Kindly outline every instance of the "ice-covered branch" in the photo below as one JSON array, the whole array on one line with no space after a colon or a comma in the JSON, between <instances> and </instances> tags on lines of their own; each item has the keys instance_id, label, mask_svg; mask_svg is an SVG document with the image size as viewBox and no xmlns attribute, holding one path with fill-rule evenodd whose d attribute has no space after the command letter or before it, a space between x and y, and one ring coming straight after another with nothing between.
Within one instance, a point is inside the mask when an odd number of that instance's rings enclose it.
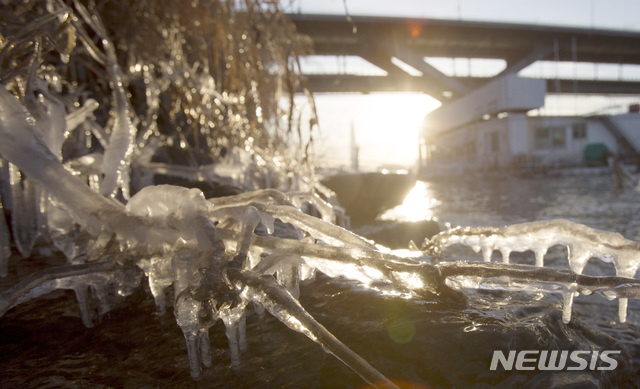
<instances>
[{"instance_id":1,"label":"ice-covered branch","mask_svg":"<svg viewBox=\"0 0 640 389\"><path fill-rule=\"evenodd\" d=\"M593 257L598 258L604 262L613 263L618 277L633 278L640 266L640 243L625 238L618 233L599 230L565 220L559 220L541 221L518 224L497 228L477 227L457 228L437 234L425 243L425 251L436 256L441 256L444 249L455 244L462 244L470 247L476 252L482 251L485 262L490 262L492 251L497 250L501 251L503 263L508 265L510 253L514 251L523 252L529 250L535 252L536 266L541 267L544 263L544 256L550 247L557 245L567 246L569 266L576 275L581 275L588 260ZM616 293L619 298L619 320L625 323L627 312L627 297ZM573 293L566 293L565 308L571 305ZM565 322L571 316L565 309Z\"/></svg>"},{"instance_id":2,"label":"ice-covered branch","mask_svg":"<svg viewBox=\"0 0 640 389\"><path fill-rule=\"evenodd\" d=\"M97 273L112 272L119 266L112 262L101 262L77 265L68 265L46 269L33 274L14 285L0 294L0 316L4 315L8 310L17 305L50 292L56 289L55 285L46 285L51 281L57 281L72 277L77 277Z\"/></svg>"},{"instance_id":3,"label":"ice-covered branch","mask_svg":"<svg viewBox=\"0 0 640 389\"><path fill-rule=\"evenodd\" d=\"M290 328L305 335L310 339L319 344L328 352L334 355L370 384L377 388L397 388L397 386L362 358L341 342L312 317L286 289L277 283L272 276L261 276L251 271L240 272L235 269L230 269L226 272L229 278L249 299L259 302L274 316Z\"/></svg>"},{"instance_id":4,"label":"ice-covered branch","mask_svg":"<svg viewBox=\"0 0 640 389\"><path fill-rule=\"evenodd\" d=\"M331 277L342 276L368 285L374 282L384 282L398 287L406 291L420 292L425 291L437 292L437 288L442 284L437 268L425 262L420 262L386 253L377 250L354 247L347 248L309 243L297 240L263 236L253 236L253 245L269 252L273 255L284 255L298 258L298 264L303 264L320 271ZM220 237L227 242L227 247L233 248L233 243L236 239L236 233L230 230L219 229ZM269 265L268 269L276 268L278 264Z\"/></svg>"},{"instance_id":5,"label":"ice-covered branch","mask_svg":"<svg viewBox=\"0 0 640 389\"><path fill-rule=\"evenodd\" d=\"M31 116L15 97L8 92L4 86L0 86L0 139L0 154L23 171L29 179L38 184L63 201L79 223L95 233L99 232L102 228L106 218L111 214L121 212L123 208L121 204L98 195L68 171L64 167L46 145Z\"/></svg>"},{"instance_id":6,"label":"ice-covered branch","mask_svg":"<svg viewBox=\"0 0 640 389\"><path fill-rule=\"evenodd\" d=\"M610 300L617 298L626 302L628 298L640 298L640 280L623 277L596 277L577 274L567 270L544 268L535 268L525 265L513 265L489 263L441 263L438 267L441 271L447 285L456 289L472 288L479 289L522 291L530 293L561 293L564 301L563 314L563 322L568 323L571 319L571 314L573 298L581 293L587 295L598 293ZM620 304L619 313L621 323L626 321L626 304Z\"/></svg>"},{"instance_id":7,"label":"ice-covered branch","mask_svg":"<svg viewBox=\"0 0 640 389\"><path fill-rule=\"evenodd\" d=\"M316 239L321 240L331 245L342 246L351 245L364 248L372 249L376 249L375 244L352 232L309 215L303 213L297 208L290 206L271 205L256 203L251 204L263 214L268 215L272 218L276 218L286 223L289 223L307 232ZM216 208L211 211L209 216L215 219L220 220L230 217L239 221L244 213L244 207L229 206L225 207Z\"/></svg>"},{"instance_id":8,"label":"ice-covered branch","mask_svg":"<svg viewBox=\"0 0 640 389\"><path fill-rule=\"evenodd\" d=\"M568 270L549 268L536 268L526 265L491 263L457 262L441 262L437 266L443 277L477 277L488 283L495 282L503 282L508 283L509 279L528 282L532 284L537 283L560 284L576 284L576 292L588 295L595 293L599 293L608 298L620 297L635 298L640 298L640 280L634 278L593 276L581 275ZM496 279L508 276L501 281Z\"/></svg>"},{"instance_id":9,"label":"ice-covered branch","mask_svg":"<svg viewBox=\"0 0 640 389\"><path fill-rule=\"evenodd\" d=\"M574 272L581 274L589 258L594 257L598 258L605 262L614 262L618 276L633 277L640 266L640 243L626 239L618 233L597 230L586 226L561 219L547 221L540 221L511 225L499 228L483 227L460 227L443 232L435 236L425 243L425 250L434 255L441 255L444 248L457 244L462 244L470 247L477 252L482 251L485 262L490 262L491 255L494 250L501 251L503 258L503 263L509 263L509 256L512 251L523 252L529 250L534 251L536 258L536 266L543 266L543 258L549 248L556 245L565 245L569 251L569 265Z\"/></svg>"}]
</instances>

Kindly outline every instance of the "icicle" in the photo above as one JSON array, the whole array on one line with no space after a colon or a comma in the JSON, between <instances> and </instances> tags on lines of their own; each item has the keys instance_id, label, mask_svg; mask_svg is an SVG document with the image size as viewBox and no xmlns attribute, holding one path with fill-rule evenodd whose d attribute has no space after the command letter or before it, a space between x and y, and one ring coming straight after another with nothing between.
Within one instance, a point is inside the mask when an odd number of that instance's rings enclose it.
<instances>
[{"instance_id":1,"label":"icicle","mask_svg":"<svg viewBox=\"0 0 640 389\"><path fill-rule=\"evenodd\" d=\"M89 301L89 289L87 285L82 282L73 288L75 292L79 307L83 324L88 328L92 328L94 325L91 317Z\"/></svg>"},{"instance_id":2,"label":"icicle","mask_svg":"<svg viewBox=\"0 0 640 389\"><path fill-rule=\"evenodd\" d=\"M567 245L568 257L569 265L572 270L577 274L581 274L588 261L591 256L590 252L582 247L577 245Z\"/></svg>"},{"instance_id":3,"label":"icicle","mask_svg":"<svg viewBox=\"0 0 640 389\"><path fill-rule=\"evenodd\" d=\"M562 319L565 324L569 323L571 319L572 312L572 308L574 296L578 295L577 291L577 287L578 287L576 283L569 284L571 285L566 285L562 293L563 297L563 310Z\"/></svg>"},{"instance_id":4,"label":"icicle","mask_svg":"<svg viewBox=\"0 0 640 389\"><path fill-rule=\"evenodd\" d=\"M190 374L193 379L199 379L201 375L202 371L201 364L202 366L202 354L200 345L202 336L200 331L196 332L197 333L184 332L184 334L187 350L188 357L190 368ZM207 338L208 340L208 333ZM207 347L211 346L204 346Z\"/></svg>"},{"instance_id":5,"label":"icicle","mask_svg":"<svg viewBox=\"0 0 640 389\"><path fill-rule=\"evenodd\" d=\"M8 272L8 261L11 255L9 230L6 222L4 210L3 205L3 199L0 193L0 277L5 277Z\"/></svg>"},{"instance_id":6,"label":"icicle","mask_svg":"<svg viewBox=\"0 0 640 389\"><path fill-rule=\"evenodd\" d=\"M167 258L157 257L153 257L150 262L148 273L148 278L149 286L156 304L158 315L164 315L166 308L166 303L165 292L167 288L173 284L173 271L171 265L171 260Z\"/></svg>"},{"instance_id":7,"label":"icicle","mask_svg":"<svg viewBox=\"0 0 640 389\"><path fill-rule=\"evenodd\" d=\"M261 216L257 209L252 206L248 206L242 219L242 226L240 234L238 236L238 242L236 248L236 255L247 255L252 241L253 233L255 229L261 220Z\"/></svg>"},{"instance_id":8,"label":"icicle","mask_svg":"<svg viewBox=\"0 0 640 389\"><path fill-rule=\"evenodd\" d=\"M483 261L487 263L490 263L491 261L491 257L493 252L493 248L492 247L484 246L482 249Z\"/></svg>"},{"instance_id":9,"label":"icicle","mask_svg":"<svg viewBox=\"0 0 640 389\"><path fill-rule=\"evenodd\" d=\"M108 301L108 297L107 293L106 284L102 282L96 282L91 284L91 288L95 293L96 298L97 298L99 303L98 308L98 319L100 320L105 314L111 310L111 308Z\"/></svg>"},{"instance_id":10,"label":"icicle","mask_svg":"<svg viewBox=\"0 0 640 389\"><path fill-rule=\"evenodd\" d=\"M547 251L547 249L537 249L534 251L535 255L535 266L538 267L543 267L544 265L544 257Z\"/></svg>"},{"instance_id":11,"label":"icicle","mask_svg":"<svg viewBox=\"0 0 640 389\"><path fill-rule=\"evenodd\" d=\"M630 250L619 251L618 255L608 257L605 259L612 260L616 270L616 275L621 277L634 278L640 266L640 256L637 249L632 249ZM618 309L619 320L621 323L625 323L627 318L628 303L628 299L623 297L618 299L619 308Z\"/></svg>"},{"instance_id":12,"label":"icicle","mask_svg":"<svg viewBox=\"0 0 640 389\"><path fill-rule=\"evenodd\" d=\"M12 164L10 166L13 203L12 218L12 228L14 240L17 248L23 258L30 257L38 229L38 206L36 196L36 188L33 183L23 177L18 167Z\"/></svg>"},{"instance_id":13,"label":"icicle","mask_svg":"<svg viewBox=\"0 0 640 389\"><path fill-rule=\"evenodd\" d=\"M209 332L209 328L202 328L198 333L198 342L200 350L200 356L202 364L206 367L212 367L212 358L210 345Z\"/></svg>"},{"instance_id":14,"label":"icicle","mask_svg":"<svg viewBox=\"0 0 640 389\"><path fill-rule=\"evenodd\" d=\"M278 268L276 277L279 283L283 285L291 294L294 298L298 299L300 295L299 278L299 267L295 265L285 266Z\"/></svg>"},{"instance_id":15,"label":"icicle","mask_svg":"<svg viewBox=\"0 0 640 389\"><path fill-rule=\"evenodd\" d=\"M202 355L210 345L203 345L203 327L199 320L199 315L202 308L201 303L190 296L187 290L177 296L174 306L174 314L178 325L183 332L185 338L187 349L191 375L194 379L198 379L201 375ZM208 342L208 333L206 339Z\"/></svg>"},{"instance_id":16,"label":"icicle","mask_svg":"<svg viewBox=\"0 0 640 389\"><path fill-rule=\"evenodd\" d=\"M503 248L499 251L501 251L502 257L502 263L507 264L509 264L510 255L511 251L509 248Z\"/></svg>"},{"instance_id":17,"label":"icicle","mask_svg":"<svg viewBox=\"0 0 640 389\"><path fill-rule=\"evenodd\" d=\"M219 314L225 326L231 355L231 360L233 368L239 368L240 362L240 352L245 351L247 347L246 336L246 331L245 306L240 307L222 309Z\"/></svg>"},{"instance_id":18,"label":"icicle","mask_svg":"<svg viewBox=\"0 0 640 389\"><path fill-rule=\"evenodd\" d=\"M629 298L619 298L618 303L619 305L618 310L619 320L621 323L625 323L627 319L628 299Z\"/></svg>"}]
</instances>

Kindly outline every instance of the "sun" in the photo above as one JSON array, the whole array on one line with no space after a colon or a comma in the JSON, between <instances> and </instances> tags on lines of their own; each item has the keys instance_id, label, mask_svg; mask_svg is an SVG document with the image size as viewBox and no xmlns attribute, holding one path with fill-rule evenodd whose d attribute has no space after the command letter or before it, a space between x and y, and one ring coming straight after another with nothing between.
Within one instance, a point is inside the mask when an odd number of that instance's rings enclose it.
<instances>
[{"instance_id":1,"label":"sun","mask_svg":"<svg viewBox=\"0 0 640 389\"><path fill-rule=\"evenodd\" d=\"M326 161L339 161L344 163L350 160L350 132L353 125L359 150L359 165L366 170L374 170L391 167L411 167L416 163L418 148L418 132L425 115L440 105L438 101L427 95L418 93L399 93L344 94L321 95L316 97L316 101L321 128L323 148L330 151L325 153Z\"/></svg>"}]
</instances>

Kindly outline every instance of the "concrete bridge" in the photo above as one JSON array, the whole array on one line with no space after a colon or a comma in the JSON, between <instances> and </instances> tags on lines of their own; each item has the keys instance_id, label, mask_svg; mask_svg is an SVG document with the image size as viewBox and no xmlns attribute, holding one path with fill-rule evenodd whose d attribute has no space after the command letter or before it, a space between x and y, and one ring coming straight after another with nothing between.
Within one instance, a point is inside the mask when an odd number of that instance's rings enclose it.
<instances>
[{"instance_id":1,"label":"concrete bridge","mask_svg":"<svg viewBox=\"0 0 640 389\"><path fill-rule=\"evenodd\" d=\"M504 59L507 67L493 78L516 74L536 61L542 60L608 64L640 64L640 33L634 32L564 27L446 20L354 16L351 21L343 15L325 15L289 14L290 19L295 23L298 31L313 38L315 54L337 56L354 55L362 58L387 72L387 76L373 76L338 74L307 75L313 92L344 92L417 91L426 93L444 102L454 100L488 83L491 78L459 77L450 77L424 61L424 57L448 57ZM548 79L546 89L548 93L620 94L640 94L640 81L565 79ZM397 58L421 72L422 76L412 76L391 62L393 57Z\"/></svg>"}]
</instances>

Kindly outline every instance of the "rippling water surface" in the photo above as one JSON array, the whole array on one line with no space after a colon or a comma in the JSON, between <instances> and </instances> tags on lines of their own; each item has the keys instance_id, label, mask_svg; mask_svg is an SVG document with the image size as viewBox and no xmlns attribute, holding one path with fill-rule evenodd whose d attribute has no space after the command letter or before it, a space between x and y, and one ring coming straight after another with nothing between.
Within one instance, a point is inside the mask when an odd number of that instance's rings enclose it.
<instances>
[{"instance_id":1,"label":"rippling water surface","mask_svg":"<svg viewBox=\"0 0 640 389\"><path fill-rule=\"evenodd\" d=\"M617 301L610 302L599 296L581 296L576 299L571 323L562 323L561 297L500 292L469 292L467 304L435 298L405 299L381 295L348 281L321 276L314 282L303 285L300 301L305 308L335 335L386 375L404 387L419 388L458 387L505 387L593 388L638 387L640 379L640 303L631 300L627 324L617 323ZM158 317L149 292L141 289L111 312L93 330L82 327L73 293L57 292L15 308L0 319L0 376L7 387L227 388L280 387L359 388L367 387L357 375L304 336L293 332L268 315L261 319L255 313L248 316L249 349L239 370L233 371L221 322L210 330L215 363L198 383L191 380L183 337L171 314ZM640 240L640 193L633 191L615 191L610 176L583 176L566 178L490 180L468 179L459 181L419 183L404 209L397 209L393 217L406 219L436 216L441 222L453 225L499 225L561 217L602 229L620 232L629 239ZM614 371L489 371L493 350L621 350L618 366ZM566 249L556 247L547 254L546 260L551 266L566 267ZM612 274L614 269L592 260L584 271L588 274ZM480 259L470 249L451 249L450 259ZM513 254L513 262L532 263L533 254Z\"/></svg>"}]
</instances>

